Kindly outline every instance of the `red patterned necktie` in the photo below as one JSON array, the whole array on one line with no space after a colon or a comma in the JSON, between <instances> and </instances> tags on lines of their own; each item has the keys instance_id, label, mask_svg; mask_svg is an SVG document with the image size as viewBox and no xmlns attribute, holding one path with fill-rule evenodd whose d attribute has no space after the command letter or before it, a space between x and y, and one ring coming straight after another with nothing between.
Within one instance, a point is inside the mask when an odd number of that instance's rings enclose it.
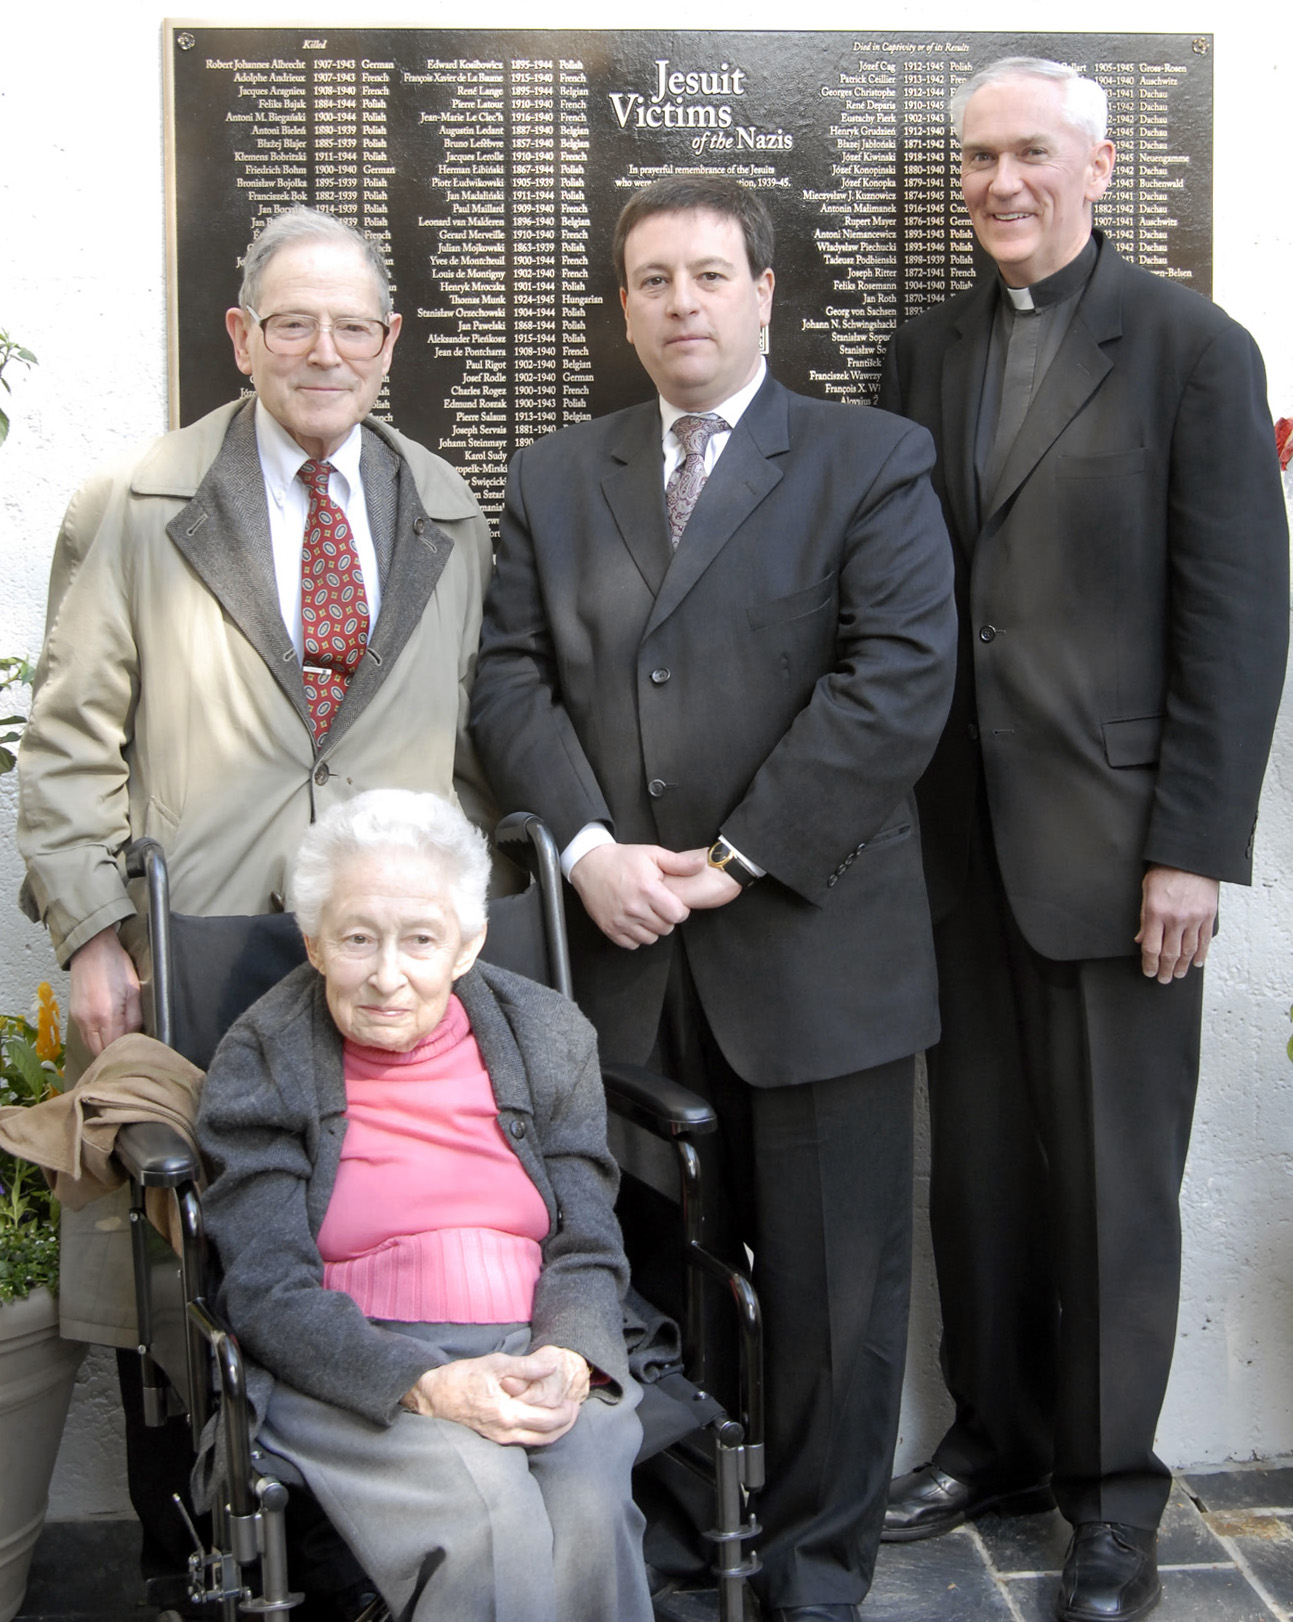
<instances>
[{"instance_id":1,"label":"red patterned necktie","mask_svg":"<svg viewBox=\"0 0 1293 1622\"><path fill-rule=\"evenodd\" d=\"M676 548L706 481L705 453L708 442L717 433L730 431L730 425L716 414L696 415L689 414L678 417L673 424L673 433L685 452L683 458L671 475L666 486L666 501L672 546Z\"/></svg>"},{"instance_id":2,"label":"red patterned necktie","mask_svg":"<svg viewBox=\"0 0 1293 1622\"><path fill-rule=\"evenodd\" d=\"M367 641L369 618L361 570L350 527L343 510L329 499L328 482L332 464L308 459L297 472L309 491L309 506L302 547L302 619L304 646L303 677L316 744L322 743L341 706L349 682L362 657Z\"/></svg>"}]
</instances>

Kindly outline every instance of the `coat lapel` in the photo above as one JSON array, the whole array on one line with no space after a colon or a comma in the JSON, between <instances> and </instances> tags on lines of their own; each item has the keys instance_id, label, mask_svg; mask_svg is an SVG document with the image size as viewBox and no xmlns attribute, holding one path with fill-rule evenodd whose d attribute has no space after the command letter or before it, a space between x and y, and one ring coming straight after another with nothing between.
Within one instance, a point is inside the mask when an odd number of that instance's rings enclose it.
<instances>
[{"instance_id":1,"label":"coat lapel","mask_svg":"<svg viewBox=\"0 0 1293 1622\"><path fill-rule=\"evenodd\" d=\"M234 417L219 451L190 502L166 527L171 539L231 619L253 645L307 726L309 721L299 662L280 612L263 478L256 442L254 411L249 404Z\"/></svg>"},{"instance_id":2,"label":"coat lapel","mask_svg":"<svg viewBox=\"0 0 1293 1622\"><path fill-rule=\"evenodd\" d=\"M976 427L988 353L995 296L995 277L982 276L958 324L959 339L946 350L942 378L942 475L956 535L969 553L980 525L974 461Z\"/></svg>"},{"instance_id":3,"label":"coat lapel","mask_svg":"<svg viewBox=\"0 0 1293 1622\"><path fill-rule=\"evenodd\" d=\"M984 527L1009 501L1099 387L1114 364L1101 345L1122 336L1120 262L1103 240L1096 266L1059 349L1030 406L1005 465L989 511L984 513Z\"/></svg>"},{"instance_id":4,"label":"coat lapel","mask_svg":"<svg viewBox=\"0 0 1293 1622\"><path fill-rule=\"evenodd\" d=\"M339 741L381 687L387 667L395 662L417 629L454 546L454 541L427 515L408 464L366 424L361 455L361 471L371 532L383 580L381 609L364 656L349 685L341 707L325 741L325 751Z\"/></svg>"},{"instance_id":5,"label":"coat lapel","mask_svg":"<svg viewBox=\"0 0 1293 1622\"><path fill-rule=\"evenodd\" d=\"M657 404L653 400L630 413L609 453L618 465L602 480L602 489L625 545L654 598L658 594L671 560L664 496L661 421Z\"/></svg>"},{"instance_id":6,"label":"coat lapel","mask_svg":"<svg viewBox=\"0 0 1293 1622\"><path fill-rule=\"evenodd\" d=\"M644 634L648 634L675 610L731 538L783 477L781 466L773 459L789 451L788 406L785 390L769 375L732 433L704 487L667 570Z\"/></svg>"},{"instance_id":7,"label":"coat lapel","mask_svg":"<svg viewBox=\"0 0 1293 1622\"><path fill-rule=\"evenodd\" d=\"M189 504L166 526L172 540L261 657L308 729L310 724L299 660L281 615L253 410L249 407L234 416L221 448ZM381 685L386 664L398 658L418 624L453 548L453 541L426 515L410 468L372 426L365 425L361 459L366 505L383 584L382 608L368 648L325 741L325 751L342 737Z\"/></svg>"}]
</instances>

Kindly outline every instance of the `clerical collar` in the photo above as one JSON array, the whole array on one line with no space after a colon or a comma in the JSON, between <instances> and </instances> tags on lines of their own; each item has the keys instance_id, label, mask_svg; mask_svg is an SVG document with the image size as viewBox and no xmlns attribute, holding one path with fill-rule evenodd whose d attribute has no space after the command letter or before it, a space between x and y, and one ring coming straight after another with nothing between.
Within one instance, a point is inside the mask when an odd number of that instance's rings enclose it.
<instances>
[{"instance_id":1,"label":"clerical collar","mask_svg":"<svg viewBox=\"0 0 1293 1622\"><path fill-rule=\"evenodd\" d=\"M1014 288L1001 281L1002 290L1016 310L1040 310L1069 298L1081 291L1093 270L1098 253L1096 240L1092 235L1074 259L1050 276L1028 287Z\"/></svg>"}]
</instances>

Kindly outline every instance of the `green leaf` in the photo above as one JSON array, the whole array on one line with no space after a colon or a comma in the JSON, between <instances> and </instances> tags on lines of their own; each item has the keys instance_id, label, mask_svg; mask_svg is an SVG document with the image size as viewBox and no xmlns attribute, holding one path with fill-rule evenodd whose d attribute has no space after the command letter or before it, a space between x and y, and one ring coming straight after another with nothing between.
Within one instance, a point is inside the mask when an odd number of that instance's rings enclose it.
<instances>
[{"instance_id":1,"label":"green leaf","mask_svg":"<svg viewBox=\"0 0 1293 1622\"><path fill-rule=\"evenodd\" d=\"M8 1067L19 1072L20 1079L30 1088L34 1098L41 1098L51 1085L50 1074L38 1056L33 1045L24 1039L13 1037L6 1042L5 1050Z\"/></svg>"},{"instance_id":2,"label":"green leaf","mask_svg":"<svg viewBox=\"0 0 1293 1622\"><path fill-rule=\"evenodd\" d=\"M19 359L28 364L37 364L37 357L30 351L23 347L17 347L14 352Z\"/></svg>"},{"instance_id":3,"label":"green leaf","mask_svg":"<svg viewBox=\"0 0 1293 1622\"><path fill-rule=\"evenodd\" d=\"M0 444L3 444L7 437L9 430L9 420L7 415L0 409Z\"/></svg>"}]
</instances>

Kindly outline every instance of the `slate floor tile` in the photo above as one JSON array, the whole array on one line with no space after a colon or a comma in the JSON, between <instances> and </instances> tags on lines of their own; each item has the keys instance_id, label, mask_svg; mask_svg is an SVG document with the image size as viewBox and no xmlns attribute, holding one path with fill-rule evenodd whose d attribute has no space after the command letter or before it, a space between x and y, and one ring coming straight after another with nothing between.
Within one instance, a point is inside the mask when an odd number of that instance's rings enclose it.
<instances>
[{"instance_id":1,"label":"slate floor tile","mask_svg":"<svg viewBox=\"0 0 1293 1622\"><path fill-rule=\"evenodd\" d=\"M861 1613L867 1622L990 1622L1009 1622L1009 1609L982 1557L979 1541L964 1527L940 1538L913 1543L881 1545L873 1586Z\"/></svg>"},{"instance_id":2,"label":"slate floor tile","mask_svg":"<svg viewBox=\"0 0 1293 1622\"><path fill-rule=\"evenodd\" d=\"M1258 1467L1219 1471L1185 1472L1180 1479L1207 1511L1249 1508L1293 1507L1293 1467L1262 1468Z\"/></svg>"},{"instance_id":3,"label":"slate floor tile","mask_svg":"<svg viewBox=\"0 0 1293 1622\"><path fill-rule=\"evenodd\" d=\"M1174 1482L1172 1492L1159 1530L1158 1559L1160 1566L1204 1564L1230 1561L1230 1556L1219 1541L1208 1520L1179 1482Z\"/></svg>"},{"instance_id":4,"label":"slate floor tile","mask_svg":"<svg viewBox=\"0 0 1293 1622\"><path fill-rule=\"evenodd\" d=\"M1200 1567L1193 1569L1162 1570L1164 1598L1154 1616L1156 1622L1277 1622L1275 1613L1266 1607L1240 1572L1233 1567L1219 1569Z\"/></svg>"},{"instance_id":5,"label":"slate floor tile","mask_svg":"<svg viewBox=\"0 0 1293 1622\"><path fill-rule=\"evenodd\" d=\"M1272 1599L1283 1608L1293 1613L1293 1523L1283 1517L1217 1513L1209 1517L1218 1532L1231 1538L1235 1546Z\"/></svg>"},{"instance_id":6,"label":"slate floor tile","mask_svg":"<svg viewBox=\"0 0 1293 1622\"><path fill-rule=\"evenodd\" d=\"M1045 1513L1022 1516L1002 1516L987 1514L974 1521L974 1527L995 1567L1003 1574L1016 1573L1058 1572L1061 1568L1070 1537L1070 1527L1058 1511L1053 1510Z\"/></svg>"}]
</instances>

